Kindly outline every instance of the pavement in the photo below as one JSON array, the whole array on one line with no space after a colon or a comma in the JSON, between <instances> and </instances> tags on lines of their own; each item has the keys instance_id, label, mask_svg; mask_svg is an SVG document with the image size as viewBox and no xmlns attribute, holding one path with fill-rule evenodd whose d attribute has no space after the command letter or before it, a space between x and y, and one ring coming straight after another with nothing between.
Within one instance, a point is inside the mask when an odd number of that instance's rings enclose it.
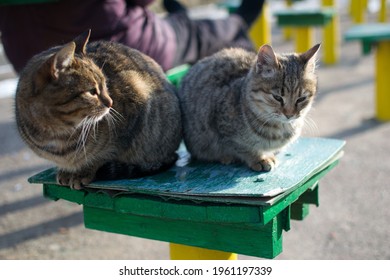
<instances>
[{"instance_id":1,"label":"pavement","mask_svg":"<svg viewBox=\"0 0 390 280\"><path fill-rule=\"evenodd\" d=\"M304 221L292 221L291 230L283 233L283 251L275 260L329 260L358 259L369 260L390 259L390 212L388 208L390 201L389 177L390 171L390 123L375 121L375 74L374 55L362 56L359 42L345 42L341 39L340 60L336 65L328 66L320 64L318 69L319 83L319 91L304 136L346 139L345 154L339 165L320 181L320 207L310 206L310 213ZM168 243L85 229L83 225L82 206L64 201L53 202L42 197L42 186L29 184L26 180L30 176L51 166L49 162L39 158L30 151L21 140L16 130L13 111L13 96L8 94L0 97L0 259L119 259L128 260L169 259ZM280 29L273 24L272 31L272 44L275 50L281 52L294 50L294 44L283 40ZM15 77L6 62L1 59L0 77L2 81ZM352 25L345 8L341 7L341 33ZM321 32L317 29L316 40L321 42ZM6 91L5 83L0 83L0 92ZM258 259L252 257L239 255L239 259ZM375 17L371 16L367 21L375 21Z\"/></svg>"}]
</instances>

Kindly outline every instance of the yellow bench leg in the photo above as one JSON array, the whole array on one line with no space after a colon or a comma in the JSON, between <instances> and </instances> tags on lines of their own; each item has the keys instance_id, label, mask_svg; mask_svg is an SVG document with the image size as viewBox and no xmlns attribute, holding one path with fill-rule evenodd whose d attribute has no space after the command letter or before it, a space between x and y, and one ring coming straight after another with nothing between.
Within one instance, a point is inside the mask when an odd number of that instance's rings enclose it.
<instances>
[{"instance_id":1,"label":"yellow bench leg","mask_svg":"<svg viewBox=\"0 0 390 280\"><path fill-rule=\"evenodd\" d=\"M324 27L324 31L323 50L324 50L323 57L323 62L326 64L334 64L338 62L339 56L339 48L338 50L339 42L339 20L338 15L334 15L332 21ZM334 7L334 0L323 0L322 2L324 7Z\"/></svg>"},{"instance_id":2,"label":"yellow bench leg","mask_svg":"<svg viewBox=\"0 0 390 280\"><path fill-rule=\"evenodd\" d=\"M377 47L376 56L376 107L377 119L383 121L390 121L390 85L389 81L390 65L390 41L383 41L378 43Z\"/></svg>"},{"instance_id":3,"label":"yellow bench leg","mask_svg":"<svg viewBox=\"0 0 390 280\"><path fill-rule=\"evenodd\" d=\"M354 23L363 23L365 20L365 16L364 16L366 5L366 4L365 0L350 0L350 9L351 15L353 19Z\"/></svg>"},{"instance_id":4,"label":"yellow bench leg","mask_svg":"<svg viewBox=\"0 0 390 280\"><path fill-rule=\"evenodd\" d=\"M293 35L293 31L291 27L286 27L284 28L283 29L283 36L285 40L288 40L292 39ZM286 0L286 4L288 8L291 8L292 4L292 0Z\"/></svg>"},{"instance_id":5,"label":"yellow bench leg","mask_svg":"<svg viewBox=\"0 0 390 280\"><path fill-rule=\"evenodd\" d=\"M261 46L265 44L271 44L271 39L270 24L268 20L268 10L269 8L267 3L266 2L263 4L263 8L261 14L256 20L253 24L249 31L249 36L257 49Z\"/></svg>"},{"instance_id":6,"label":"yellow bench leg","mask_svg":"<svg viewBox=\"0 0 390 280\"><path fill-rule=\"evenodd\" d=\"M220 251L205 249L201 248L178 244L170 243L170 259L173 260L237 260L237 254Z\"/></svg>"},{"instance_id":7,"label":"yellow bench leg","mask_svg":"<svg viewBox=\"0 0 390 280\"><path fill-rule=\"evenodd\" d=\"M296 48L296 52L301 53L306 51L312 47L313 38L313 34L314 32L312 28L308 27L297 27L296 30L296 36L295 40Z\"/></svg>"},{"instance_id":8,"label":"yellow bench leg","mask_svg":"<svg viewBox=\"0 0 390 280\"><path fill-rule=\"evenodd\" d=\"M381 4L379 14L379 19L378 17L379 22L386 22L387 18L386 11L387 13L386 4L386 0L381 0Z\"/></svg>"}]
</instances>

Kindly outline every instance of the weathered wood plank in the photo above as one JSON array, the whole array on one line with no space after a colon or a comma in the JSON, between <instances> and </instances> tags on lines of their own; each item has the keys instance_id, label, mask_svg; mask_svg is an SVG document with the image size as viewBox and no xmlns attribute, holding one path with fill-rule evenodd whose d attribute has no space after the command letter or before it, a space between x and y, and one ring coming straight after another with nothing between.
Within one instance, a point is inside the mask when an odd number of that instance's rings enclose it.
<instances>
[{"instance_id":1,"label":"weathered wood plank","mask_svg":"<svg viewBox=\"0 0 390 280\"><path fill-rule=\"evenodd\" d=\"M266 173L260 173L249 170L246 166L237 164L228 166L219 164L194 162L183 164L179 159L179 164L167 171L153 176L135 179L93 182L89 187L98 189L123 191L124 192L154 195L201 201L208 201L215 198L226 203L235 203L239 199L244 198L243 204L247 198L249 203L253 203L253 198L260 198L256 203L264 205L276 202L272 197L284 192L290 191L297 188L337 159L345 142L339 140L316 138L301 138L277 156L280 163L273 171ZM53 168L28 179L33 183L55 184L55 172ZM182 154L186 152L181 149L182 158L188 156Z\"/></svg>"},{"instance_id":2,"label":"weathered wood plank","mask_svg":"<svg viewBox=\"0 0 390 280\"><path fill-rule=\"evenodd\" d=\"M84 206L84 219L86 228L128 235L192 246L228 252L234 252L247 255L268 258L273 258L282 251L282 232L284 220L281 213L275 217L271 222L264 226L257 224L235 224L207 223L168 219L163 219L113 212L108 210Z\"/></svg>"}]
</instances>

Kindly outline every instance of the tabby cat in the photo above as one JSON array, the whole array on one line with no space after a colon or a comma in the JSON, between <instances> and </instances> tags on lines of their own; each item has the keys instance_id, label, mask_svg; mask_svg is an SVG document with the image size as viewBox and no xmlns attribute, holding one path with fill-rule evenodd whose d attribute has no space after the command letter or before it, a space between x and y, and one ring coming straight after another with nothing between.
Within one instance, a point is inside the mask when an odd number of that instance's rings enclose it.
<instances>
[{"instance_id":1,"label":"tabby cat","mask_svg":"<svg viewBox=\"0 0 390 280\"><path fill-rule=\"evenodd\" d=\"M17 126L23 139L37 155L52 161L58 165L57 182L62 185L67 185L78 190L95 179L113 179L140 176L156 172L173 165L177 158L176 151L182 138L180 108L175 88L167 81L161 68L152 59L137 51L117 43L103 41L88 43L90 32L87 32L66 45L52 48L32 58L20 75L15 101Z\"/></svg>"},{"instance_id":2,"label":"tabby cat","mask_svg":"<svg viewBox=\"0 0 390 280\"><path fill-rule=\"evenodd\" d=\"M255 171L270 171L276 163L274 154L299 136L304 123L304 119L311 107L317 88L317 80L315 72L315 60L320 44L301 54L276 54L270 45L263 45L257 54L240 49L235 48L223 50L196 63L189 71L182 82L179 91L179 99L181 104L184 140L186 145L193 158L206 161L214 161L226 164L234 162L243 162Z\"/></svg>"}]
</instances>

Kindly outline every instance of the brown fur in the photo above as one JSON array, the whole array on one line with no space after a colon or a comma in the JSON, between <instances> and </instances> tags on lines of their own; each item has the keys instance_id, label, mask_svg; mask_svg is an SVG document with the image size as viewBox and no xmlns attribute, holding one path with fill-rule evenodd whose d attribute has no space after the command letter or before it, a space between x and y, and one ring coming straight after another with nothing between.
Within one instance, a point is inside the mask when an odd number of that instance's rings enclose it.
<instances>
[{"instance_id":1,"label":"brown fur","mask_svg":"<svg viewBox=\"0 0 390 280\"><path fill-rule=\"evenodd\" d=\"M68 44L50 49L32 58L21 74L15 99L17 124L22 137L35 153L42 157L55 162L59 168L57 178L60 184L78 188L88 184L96 178L116 179L123 177L132 177L156 172L174 163L176 159L176 151L181 139L181 123L179 106L174 87L167 81L161 68L150 58L137 51L116 43L100 41L88 44L89 34L83 34Z\"/></svg>"},{"instance_id":2,"label":"brown fur","mask_svg":"<svg viewBox=\"0 0 390 280\"><path fill-rule=\"evenodd\" d=\"M262 46L257 54L240 49L226 49L195 64L183 80L179 92L179 98L181 103L184 135L185 144L193 157L200 160L221 162L225 164L233 162L244 162L252 169L258 171L270 171L275 164L274 153L293 141L300 135L304 119L312 104L317 88L317 79L315 73L315 58L319 44L302 54L276 54L269 45Z\"/></svg>"}]
</instances>

